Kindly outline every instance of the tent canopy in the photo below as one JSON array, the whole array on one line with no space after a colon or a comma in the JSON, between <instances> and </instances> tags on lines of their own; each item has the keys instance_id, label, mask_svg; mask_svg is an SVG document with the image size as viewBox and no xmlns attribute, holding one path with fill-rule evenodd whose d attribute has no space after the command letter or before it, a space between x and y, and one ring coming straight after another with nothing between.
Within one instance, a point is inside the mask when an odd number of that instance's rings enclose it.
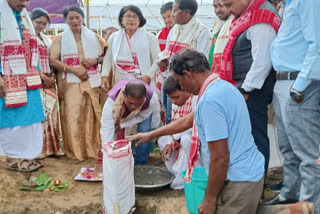
<instances>
[{"instance_id":1,"label":"tent canopy","mask_svg":"<svg viewBox=\"0 0 320 214\"><path fill-rule=\"evenodd\" d=\"M140 8L144 16L147 20L147 23L145 27L149 30L160 30L164 25L160 12L160 9L163 3L169 2L166 0L109 0L90 0L90 9L89 13L90 17L90 28L95 29L104 29L111 26L115 27L119 27L118 20L118 16L120 11L122 7L130 4L134 4ZM216 18L213 8L212 4L212 0L197 0L198 4L197 18L205 25L211 29Z\"/></svg>"},{"instance_id":2,"label":"tent canopy","mask_svg":"<svg viewBox=\"0 0 320 214\"><path fill-rule=\"evenodd\" d=\"M160 7L165 3L169 1L167 0L98 0L90 0L89 14L90 18L90 28L96 30L102 30L112 26L115 27L119 27L118 18L119 13L122 7L131 4L133 4L139 7L147 21L145 28L152 31L156 31L161 29L164 25L160 12ZM35 7L42 7L46 9L51 13L57 14L61 16L65 7L71 4L78 4L83 5L82 9L86 15L86 6L79 0L31 0L28 9L31 9ZM209 28L212 28L216 17L213 8L212 4L212 0L197 0L198 4L197 18L205 25ZM66 24L59 24L57 28L63 28ZM58 20L63 23L63 17ZM49 28L53 28L52 24ZM52 23L57 23L56 21Z\"/></svg>"}]
</instances>

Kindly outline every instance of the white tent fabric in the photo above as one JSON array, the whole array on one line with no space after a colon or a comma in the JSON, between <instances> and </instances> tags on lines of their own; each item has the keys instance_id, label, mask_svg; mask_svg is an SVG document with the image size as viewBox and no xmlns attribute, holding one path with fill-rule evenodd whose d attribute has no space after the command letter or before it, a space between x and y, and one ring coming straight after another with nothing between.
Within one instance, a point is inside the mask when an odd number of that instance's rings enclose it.
<instances>
[{"instance_id":1,"label":"white tent fabric","mask_svg":"<svg viewBox=\"0 0 320 214\"><path fill-rule=\"evenodd\" d=\"M160 30L163 26L163 21L160 12L161 5L169 1L167 0L109 0L90 0L90 12L89 10L90 18L90 29L104 29L112 26L119 27L118 20L118 16L120 11L123 6L132 4L137 6L141 9L144 16L147 20L146 29L151 30ZM209 28L212 29L216 17L213 9L212 0L198 0L198 10L196 15L201 22ZM86 11L85 6L82 10Z\"/></svg>"}]
</instances>

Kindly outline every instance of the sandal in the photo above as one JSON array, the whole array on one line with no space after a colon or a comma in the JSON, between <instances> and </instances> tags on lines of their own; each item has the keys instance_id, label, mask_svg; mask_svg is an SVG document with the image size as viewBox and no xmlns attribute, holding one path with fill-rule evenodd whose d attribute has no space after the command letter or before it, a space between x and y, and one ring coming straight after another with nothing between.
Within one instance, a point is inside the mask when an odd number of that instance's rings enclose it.
<instances>
[{"instance_id":1,"label":"sandal","mask_svg":"<svg viewBox=\"0 0 320 214\"><path fill-rule=\"evenodd\" d=\"M36 170L42 167L43 166L39 161L35 160L33 160L23 159L19 161L15 161L11 163L7 163L6 166L7 169L20 172L31 172Z\"/></svg>"},{"instance_id":2,"label":"sandal","mask_svg":"<svg viewBox=\"0 0 320 214\"><path fill-rule=\"evenodd\" d=\"M274 180L282 180L283 178L283 168L281 167L273 167L275 168L270 168L268 171L267 176L268 174L269 179Z\"/></svg>"}]
</instances>

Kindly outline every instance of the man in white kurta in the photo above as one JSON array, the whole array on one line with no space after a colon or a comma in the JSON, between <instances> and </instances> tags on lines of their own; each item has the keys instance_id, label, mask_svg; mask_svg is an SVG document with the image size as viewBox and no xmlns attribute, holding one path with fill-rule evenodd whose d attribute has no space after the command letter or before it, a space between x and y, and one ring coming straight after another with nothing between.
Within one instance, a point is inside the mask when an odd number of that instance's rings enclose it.
<instances>
[{"instance_id":1,"label":"man in white kurta","mask_svg":"<svg viewBox=\"0 0 320 214\"><path fill-rule=\"evenodd\" d=\"M183 49L188 47L196 50L202 53L208 57L211 45L210 36L210 32L204 25L200 23L195 14L196 14L198 7L197 0L175 0L172 10L173 15L175 19L175 24L171 30L168 36L165 50L159 55L158 64L162 71L163 69L162 75L164 80L167 77L169 72L167 70L170 59L174 54ZM164 94L162 89L162 102L164 106L166 120L166 124L168 124L170 120L171 116L171 104L169 98Z\"/></svg>"}]
</instances>

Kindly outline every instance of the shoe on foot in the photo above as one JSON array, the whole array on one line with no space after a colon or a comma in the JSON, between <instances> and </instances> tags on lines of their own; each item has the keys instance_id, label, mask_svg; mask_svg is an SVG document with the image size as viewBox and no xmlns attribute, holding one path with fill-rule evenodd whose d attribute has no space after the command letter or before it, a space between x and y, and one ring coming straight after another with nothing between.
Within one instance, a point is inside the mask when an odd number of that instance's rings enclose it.
<instances>
[{"instance_id":1,"label":"shoe on foot","mask_svg":"<svg viewBox=\"0 0 320 214\"><path fill-rule=\"evenodd\" d=\"M268 205L266 206L270 205L283 204L289 204L298 202L297 200L291 199L287 199L283 197L280 194L278 195L272 199L269 200L264 202L263 205Z\"/></svg>"}]
</instances>

